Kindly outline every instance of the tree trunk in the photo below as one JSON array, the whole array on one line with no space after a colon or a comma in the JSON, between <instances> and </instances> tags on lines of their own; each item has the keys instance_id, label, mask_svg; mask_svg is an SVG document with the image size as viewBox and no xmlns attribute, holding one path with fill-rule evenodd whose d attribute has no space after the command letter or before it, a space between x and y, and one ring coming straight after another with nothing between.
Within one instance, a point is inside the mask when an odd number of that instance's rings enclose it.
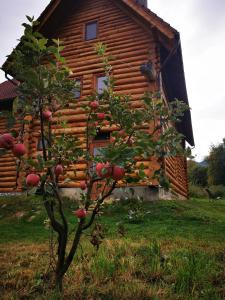
<instances>
[{"instance_id":1,"label":"tree trunk","mask_svg":"<svg viewBox=\"0 0 225 300\"><path fill-rule=\"evenodd\" d=\"M61 297L63 290L63 274L62 276L61 272L58 272L56 273L55 282L57 292L59 292L60 298L58 299L61 299Z\"/></svg>"}]
</instances>

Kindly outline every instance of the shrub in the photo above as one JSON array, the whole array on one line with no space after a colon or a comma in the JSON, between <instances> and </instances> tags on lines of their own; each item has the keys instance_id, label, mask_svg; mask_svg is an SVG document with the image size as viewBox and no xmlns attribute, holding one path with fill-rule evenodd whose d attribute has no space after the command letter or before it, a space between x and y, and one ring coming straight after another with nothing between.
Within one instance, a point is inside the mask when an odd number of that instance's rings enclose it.
<instances>
[{"instance_id":1,"label":"shrub","mask_svg":"<svg viewBox=\"0 0 225 300\"><path fill-rule=\"evenodd\" d=\"M195 198L208 198L208 196L204 188L196 185L190 185L189 188L189 193L190 197Z\"/></svg>"},{"instance_id":2,"label":"shrub","mask_svg":"<svg viewBox=\"0 0 225 300\"><path fill-rule=\"evenodd\" d=\"M225 186L221 185L211 185L209 189L211 193L212 193L215 198L219 197L223 197L221 198L225 197Z\"/></svg>"},{"instance_id":3,"label":"shrub","mask_svg":"<svg viewBox=\"0 0 225 300\"><path fill-rule=\"evenodd\" d=\"M224 185L225 183L225 139L223 139L223 142L218 145L213 145L211 146L210 153L207 159L208 163L208 181L210 185L220 185L220 184Z\"/></svg>"},{"instance_id":4,"label":"shrub","mask_svg":"<svg viewBox=\"0 0 225 300\"><path fill-rule=\"evenodd\" d=\"M203 166L200 165L196 163L196 165L190 165L190 161L189 163L188 172L188 177L190 182L195 185L202 186L207 186L207 167ZM193 164L193 161L192 162Z\"/></svg>"}]
</instances>

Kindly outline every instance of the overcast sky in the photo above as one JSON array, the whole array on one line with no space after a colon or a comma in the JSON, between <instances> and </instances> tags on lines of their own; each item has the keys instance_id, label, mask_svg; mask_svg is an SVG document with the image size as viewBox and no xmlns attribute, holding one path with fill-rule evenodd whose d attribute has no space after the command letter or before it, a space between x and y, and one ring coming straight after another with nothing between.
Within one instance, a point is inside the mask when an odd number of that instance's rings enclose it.
<instances>
[{"instance_id":1,"label":"overcast sky","mask_svg":"<svg viewBox=\"0 0 225 300\"><path fill-rule=\"evenodd\" d=\"M148 7L179 31L181 35L185 73L190 105L192 109L192 115L194 134L196 146L193 152L196 156L196 160L200 161L208 152L210 145L220 143L225 136L225 78L224 74L225 70L225 0L149 0ZM36 19L49 2L49 0L0 0L0 36L1 40L0 55L0 65L2 65L6 57L17 43L17 39L22 35L22 28L20 24L25 21L25 15L35 16ZM0 82L4 81L4 73L0 70Z\"/></svg>"}]
</instances>

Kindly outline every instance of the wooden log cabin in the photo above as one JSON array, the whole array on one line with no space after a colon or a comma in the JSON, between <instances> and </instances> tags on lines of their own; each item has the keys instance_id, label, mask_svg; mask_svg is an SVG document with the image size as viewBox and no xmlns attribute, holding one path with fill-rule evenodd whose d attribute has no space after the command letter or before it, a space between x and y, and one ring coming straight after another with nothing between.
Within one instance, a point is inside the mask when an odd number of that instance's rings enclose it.
<instances>
[{"instance_id":1,"label":"wooden log cabin","mask_svg":"<svg viewBox=\"0 0 225 300\"><path fill-rule=\"evenodd\" d=\"M167 23L147 8L147 0L52 0L39 18L39 31L48 38L58 38L64 42L65 47L63 54L73 72L73 78L80 81L81 86L80 93L78 93L76 101L70 104L69 108L63 110L63 115L69 125L68 131L80 138L81 142L84 138L86 116L80 105L85 104L86 98L93 90L101 89L103 69L93 49L96 42L104 42L107 46L108 52L116 58L111 62L116 83L115 90L119 93L131 95L134 106L138 107L140 103L140 97L147 91L161 91L168 102L176 98L188 103L179 33ZM182 157L172 157L165 161L165 170L171 184L171 190L174 195L184 198L188 198L188 191L186 159ZM0 192L15 192L15 164L9 152L4 157L0 158ZM26 138L27 149L29 157L35 157L39 149L39 124L37 120L32 120ZM86 164L73 165L66 173L74 180L69 183L62 183L61 188L69 190L76 188L79 192L80 181L85 179L85 172ZM190 111L187 111L177 129L184 135L183 146L186 142L193 146L194 144ZM110 141L110 128L104 127L102 137L93 143L92 150ZM146 185L135 187L146 198L150 198L154 187ZM154 161L150 159L143 162L146 174L151 174L156 167ZM3 111L5 108L10 109L11 98L4 98L0 98L0 107ZM0 125L0 133L4 132L5 119L1 118ZM56 132L60 133L64 128L55 128ZM158 188L156 183L153 190L158 194ZM147 73L151 67L154 72ZM22 186L17 186L16 190L20 190ZM74 177L74 170L76 170L76 177Z\"/></svg>"}]
</instances>

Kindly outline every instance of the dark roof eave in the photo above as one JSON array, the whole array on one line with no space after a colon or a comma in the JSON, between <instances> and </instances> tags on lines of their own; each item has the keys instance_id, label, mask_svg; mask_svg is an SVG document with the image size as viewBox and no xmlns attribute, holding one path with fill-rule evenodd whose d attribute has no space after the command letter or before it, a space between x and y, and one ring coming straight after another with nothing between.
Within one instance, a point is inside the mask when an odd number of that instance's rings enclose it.
<instances>
[{"instance_id":1,"label":"dark roof eave","mask_svg":"<svg viewBox=\"0 0 225 300\"><path fill-rule=\"evenodd\" d=\"M173 101L174 99L178 99L184 101L189 107L189 104L186 86L185 76L183 62L182 51L180 41L180 37L177 33L176 38L177 47L175 52L166 63L161 71L167 97L169 101ZM177 124L178 131L184 135L186 140L191 146L195 146L192 126L191 113L189 108L185 113L180 123ZM168 54L164 47L164 53L161 52L161 59L164 61ZM162 60L161 62L162 66L163 64Z\"/></svg>"}]
</instances>

